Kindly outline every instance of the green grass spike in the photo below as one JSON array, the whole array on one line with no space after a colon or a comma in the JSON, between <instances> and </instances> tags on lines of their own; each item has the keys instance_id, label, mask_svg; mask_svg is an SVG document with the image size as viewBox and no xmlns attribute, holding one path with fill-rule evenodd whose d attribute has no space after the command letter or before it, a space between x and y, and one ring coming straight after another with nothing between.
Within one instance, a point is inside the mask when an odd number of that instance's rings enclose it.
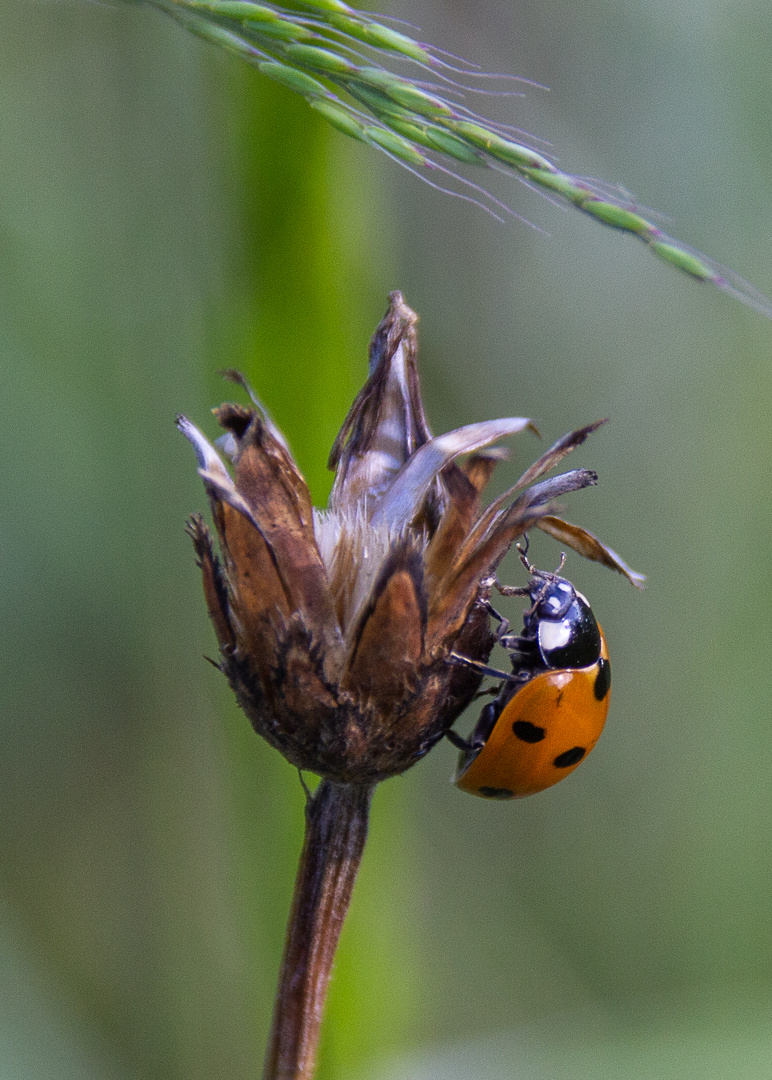
<instances>
[{"instance_id":1,"label":"green grass spike","mask_svg":"<svg viewBox=\"0 0 772 1080\"><path fill-rule=\"evenodd\" d=\"M301 66L314 69L330 75L349 75L357 70L356 66L345 58L327 49L321 48L315 45L299 44L288 45L284 52L289 60Z\"/></svg>"},{"instance_id":2,"label":"green grass spike","mask_svg":"<svg viewBox=\"0 0 772 1080\"><path fill-rule=\"evenodd\" d=\"M387 129L368 124L364 129L366 134L371 141L389 153L414 166L426 167L429 163L425 157L406 139Z\"/></svg>"},{"instance_id":3,"label":"green grass spike","mask_svg":"<svg viewBox=\"0 0 772 1080\"><path fill-rule=\"evenodd\" d=\"M276 61L263 61L257 65L259 70L267 76L304 96L313 98L330 96L329 92L325 86L310 76L294 68Z\"/></svg>"},{"instance_id":4,"label":"green grass spike","mask_svg":"<svg viewBox=\"0 0 772 1080\"><path fill-rule=\"evenodd\" d=\"M432 64L432 58L429 52L408 36L374 22L361 22L357 19L341 15L330 15L330 24L343 33L374 48L394 52L422 64Z\"/></svg>"},{"instance_id":5,"label":"green grass spike","mask_svg":"<svg viewBox=\"0 0 772 1080\"><path fill-rule=\"evenodd\" d=\"M366 143L370 141L364 127L349 111L345 106L329 98L315 99L310 102L311 107L321 114L328 122L346 135Z\"/></svg>"}]
</instances>

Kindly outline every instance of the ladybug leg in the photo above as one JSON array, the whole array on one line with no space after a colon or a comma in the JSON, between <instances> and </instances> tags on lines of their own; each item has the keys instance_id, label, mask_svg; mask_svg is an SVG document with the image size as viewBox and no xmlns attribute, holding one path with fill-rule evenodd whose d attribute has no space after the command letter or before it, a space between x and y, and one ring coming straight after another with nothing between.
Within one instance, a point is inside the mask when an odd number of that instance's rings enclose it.
<instances>
[{"instance_id":1,"label":"ladybug leg","mask_svg":"<svg viewBox=\"0 0 772 1080\"><path fill-rule=\"evenodd\" d=\"M508 634L510 626L510 622L501 615L491 604L489 600L485 599L480 601L481 605L487 612L490 616L498 621L499 625L496 631L496 638L500 643L502 638Z\"/></svg>"},{"instance_id":2,"label":"ladybug leg","mask_svg":"<svg viewBox=\"0 0 772 1080\"><path fill-rule=\"evenodd\" d=\"M509 652L513 652L526 654L530 651L529 647L533 647L533 640L516 634L502 634L498 639L499 644Z\"/></svg>"},{"instance_id":3,"label":"ladybug leg","mask_svg":"<svg viewBox=\"0 0 772 1080\"><path fill-rule=\"evenodd\" d=\"M509 682L516 682L520 681L512 675L486 665L481 662L463 656L455 652L451 652L446 662L459 666L467 667L485 675Z\"/></svg>"},{"instance_id":4,"label":"ladybug leg","mask_svg":"<svg viewBox=\"0 0 772 1080\"><path fill-rule=\"evenodd\" d=\"M499 625L496 631L496 640L507 649L513 647L506 643L516 640L514 635L509 635L510 621L502 616L492 605L486 595L479 602L491 617L498 621ZM494 586L501 595L506 596L529 595L529 587L503 586L495 575L482 583L489 589Z\"/></svg>"},{"instance_id":5,"label":"ladybug leg","mask_svg":"<svg viewBox=\"0 0 772 1080\"><path fill-rule=\"evenodd\" d=\"M454 731L454 730L450 729L445 732L445 736L452 745L463 752L469 753L473 748L472 744L460 736Z\"/></svg>"},{"instance_id":6,"label":"ladybug leg","mask_svg":"<svg viewBox=\"0 0 772 1080\"><path fill-rule=\"evenodd\" d=\"M519 596L531 596L531 586L510 586L502 585L495 576L489 580L490 585L496 588L500 595L508 597ZM526 611L525 615L532 615L538 606L541 597L538 597L531 607ZM534 571L526 558L524 563L532 574L541 574L541 572ZM497 614L489 604L488 609L491 614ZM548 588L548 583L545 583L544 589ZM502 632L506 634L507 630L502 628ZM525 558L521 555L521 561ZM497 616L500 620L502 616Z\"/></svg>"},{"instance_id":7,"label":"ladybug leg","mask_svg":"<svg viewBox=\"0 0 772 1080\"><path fill-rule=\"evenodd\" d=\"M483 697L488 696L498 696L500 689L499 687L489 687L479 691L474 695L473 701Z\"/></svg>"},{"instance_id":8,"label":"ladybug leg","mask_svg":"<svg viewBox=\"0 0 772 1080\"><path fill-rule=\"evenodd\" d=\"M501 709L497 702L491 702L483 708L479 719L468 740L465 740L452 730L445 731L445 735L454 746L468 754L476 754L485 744L497 721Z\"/></svg>"},{"instance_id":9,"label":"ladybug leg","mask_svg":"<svg viewBox=\"0 0 772 1080\"><path fill-rule=\"evenodd\" d=\"M531 590L530 586L509 586L503 585L495 578L493 584L501 595L509 597L516 596L531 596ZM547 590L549 586L549 580L545 580L544 586L533 602L531 606L525 613L526 617L533 615ZM547 575L535 570L522 552L521 554L521 560L528 571L532 576L547 577Z\"/></svg>"},{"instance_id":10,"label":"ladybug leg","mask_svg":"<svg viewBox=\"0 0 772 1080\"><path fill-rule=\"evenodd\" d=\"M493 585L502 596L525 596L530 595L530 590L528 586L510 586L502 585L496 577L493 582Z\"/></svg>"}]
</instances>

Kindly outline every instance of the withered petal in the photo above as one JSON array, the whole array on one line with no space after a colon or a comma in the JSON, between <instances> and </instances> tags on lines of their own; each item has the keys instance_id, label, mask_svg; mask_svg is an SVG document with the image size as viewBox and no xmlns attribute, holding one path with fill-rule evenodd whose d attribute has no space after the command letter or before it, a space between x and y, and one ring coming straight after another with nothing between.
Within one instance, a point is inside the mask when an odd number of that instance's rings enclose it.
<instances>
[{"instance_id":1,"label":"withered petal","mask_svg":"<svg viewBox=\"0 0 772 1080\"><path fill-rule=\"evenodd\" d=\"M525 492L507 509L501 511L488 528L463 545L452 568L433 592L427 634L427 647L429 651L444 647L458 633L478 595L481 580L490 575L509 549L514 541L546 514L553 499L559 496L597 483L597 474L589 470L574 470L542 482Z\"/></svg>"},{"instance_id":2,"label":"withered petal","mask_svg":"<svg viewBox=\"0 0 772 1080\"><path fill-rule=\"evenodd\" d=\"M251 407L235 403L225 403L212 409L212 411L219 423L226 431L226 436L231 436L235 445L235 452L228 456L235 458L238 451L238 446L253 419L255 412Z\"/></svg>"},{"instance_id":3,"label":"withered petal","mask_svg":"<svg viewBox=\"0 0 772 1080\"><path fill-rule=\"evenodd\" d=\"M564 494L597 484L597 474L591 470L578 468L536 484L518 497L507 509L501 510L483 533L472 536L459 553L454 571L456 576L463 567L479 564L482 568L482 577L487 576L495 567L518 536L547 513L553 500ZM484 569L487 562L491 565L489 571Z\"/></svg>"},{"instance_id":4,"label":"withered petal","mask_svg":"<svg viewBox=\"0 0 772 1080\"><path fill-rule=\"evenodd\" d=\"M240 386L248 395L258 411L266 427L272 436L285 450L287 454L291 454L290 448L286 438L273 420L270 414L242 372L235 369L226 369L219 372L224 378Z\"/></svg>"},{"instance_id":5,"label":"withered petal","mask_svg":"<svg viewBox=\"0 0 772 1080\"><path fill-rule=\"evenodd\" d=\"M229 602L239 647L253 655L261 672L265 673L273 651L277 626L291 615L293 609L289 592L281 574L276 553L260 529L253 521L227 503L211 498L212 511L224 559L229 588Z\"/></svg>"},{"instance_id":6,"label":"withered petal","mask_svg":"<svg viewBox=\"0 0 772 1080\"><path fill-rule=\"evenodd\" d=\"M585 441L593 431L607 421L601 420L568 433L559 439L531 466L522 475L515 484L489 504L475 525L469 537L468 546L474 546L487 532L497 517L512 500L515 493L533 482L556 465L570 452Z\"/></svg>"},{"instance_id":7,"label":"withered petal","mask_svg":"<svg viewBox=\"0 0 772 1080\"><path fill-rule=\"evenodd\" d=\"M550 501L568 493L597 485L598 475L594 470L586 469L574 469L535 484L517 498L509 509L496 524L497 528L511 514L515 514L536 508L543 510Z\"/></svg>"},{"instance_id":8,"label":"withered petal","mask_svg":"<svg viewBox=\"0 0 772 1080\"><path fill-rule=\"evenodd\" d=\"M570 432L560 438L532 465L521 476L510 490L513 492L518 489L529 485L557 465L566 455L585 442L588 437L601 426L608 422L605 418Z\"/></svg>"},{"instance_id":9,"label":"withered petal","mask_svg":"<svg viewBox=\"0 0 772 1080\"><path fill-rule=\"evenodd\" d=\"M441 478L448 496L448 505L436 530L427 530L431 538L427 548L425 559L427 580L431 591L432 583L438 581L449 568L480 512L479 495L489 481L497 463L509 457L509 450L505 448L491 448L486 451L471 455L461 467L453 463L442 471Z\"/></svg>"},{"instance_id":10,"label":"withered petal","mask_svg":"<svg viewBox=\"0 0 772 1080\"><path fill-rule=\"evenodd\" d=\"M316 543L311 502L307 487L286 450L274 437L256 413L239 444L235 467L235 485L247 503L262 535L274 554L281 579L286 591L291 611L298 611L314 639L324 646L329 671L343 661L343 644L325 568Z\"/></svg>"},{"instance_id":11,"label":"withered petal","mask_svg":"<svg viewBox=\"0 0 772 1080\"><path fill-rule=\"evenodd\" d=\"M249 505L237 491L233 480L215 449L199 429L182 414L178 414L176 421L177 428L193 445L198 463L198 472L211 494L215 494L221 500L226 502L254 523Z\"/></svg>"},{"instance_id":12,"label":"withered petal","mask_svg":"<svg viewBox=\"0 0 772 1080\"><path fill-rule=\"evenodd\" d=\"M589 560L596 561L609 568L617 571L638 589L644 589L645 576L631 569L614 550L604 544L596 537L585 529L552 515L548 515L539 519L535 524L543 531Z\"/></svg>"},{"instance_id":13,"label":"withered petal","mask_svg":"<svg viewBox=\"0 0 772 1080\"><path fill-rule=\"evenodd\" d=\"M257 431L261 433L263 443L267 451L273 450L274 456L280 459L283 477L286 484L291 486L300 505L305 506L307 515L310 504L310 496L304 479L282 438L277 438L273 433L270 426L265 424L259 412L251 408L231 403L226 403L212 410L220 424L235 441L235 450L228 453L236 466L240 453ZM240 486L236 475L236 487Z\"/></svg>"},{"instance_id":14,"label":"withered petal","mask_svg":"<svg viewBox=\"0 0 772 1080\"><path fill-rule=\"evenodd\" d=\"M230 589L229 605L236 634L240 647L252 655L263 677L271 660L277 623L288 619L297 606L293 580L288 580L286 569L269 533L257 519L249 502L242 495L215 450L201 432L183 416L177 418L178 427L194 446L199 464L198 471L207 489L226 567L227 578ZM250 423L261 423L256 416Z\"/></svg>"},{"instance_id":15,"label":"withered petal","mask_svg":"<svg viewBox=\"0 0 772 1080\"><path fill-rule=\"evenodd\" d=\"M404 303L401 293L390 293L390 304L370 343L370 373L367 381L357 396L332 447L327 467L337 470L329 506L335 510L353 509L365 496L381 490L415 450L431 438L422 403L416 361L416 314Z\"/></svg>"},{"instance_id":16,"label":"withered petal","mask_svg":"<svg viewBox=\"0 0 772 1080\"><path fill-rule=\"evenodd\" d=\"M433 482L445 466L461 454L473 452L497 440L533 427L532 421L527 418L504 418L468 425L432 439L417 450L399 472L377 504L371 519L374 526L385 522L395 529L407 527L420 511L424 500Z\"/></svg>"},{"instance_id":17,"label":"withered petal","mask_svg":"<svg viewBox=\"0 0 772 1080\"><path fill-rule=\"evenodd\" d=\"M383 566L354 635L351 654L342 683L343 688L363 702L370 702L392 713L413 690L423 653L427 614L420 552L408 541L391 551Z\"/></svg>"},{"instance_id":18,"label":"withered petal","mask_svg":"<svg viewBox=\"0 0 772 1080\"><path fill-rule=\"evenodd\" d=\"M200 514L194 514L188 521L186 529L193 542L198 564L202 572L205 600L221 649L232 649L235 644L235 636L230 620L227 587L221 564L213 549L211 536Z\"/></svg>"},{"instance_id":19,"label":"withered petal","mask_svg":"<svg viewBox=\"0 0 772 1080\"><path fill-rule=\"evenodd\" d=\"M275 699L281 699L283 713L287 712L300 718L298 725L309 740L316 738L322 715L332 713L339 705L337 695L323 674L324 657L299 615L295 615L280 636L276 659L271 678L271 690Z\"/></svg>"},{"instance_id":20,"label":"withered petal","mask_svg":"<svg viewBox=\"0 0 772 1080\"><path fill-rule=\"evenodd\" d=\"M414 527L423 527L430 538L425 552L426 577L430 593L433 586L446 572L479 513L479 490L456 463L452 463L441 472L442 483L447 494L447 506L438 524L433 529L430 523L423 524L419 516Z\"/></svg>"},{"instance_id":21,"label":"withered petal","mask_svg":"<svg viewBox=\"0 0 772 1080\"><path fill-rule=\"evenodd\" d=\"M463 472L475 488L478 494L482 492L490 480L496 466L499 462L507 460L510 456L510 450L505 447L495 447L469 457L462 467Z\"/></svg>"}]
</instances>

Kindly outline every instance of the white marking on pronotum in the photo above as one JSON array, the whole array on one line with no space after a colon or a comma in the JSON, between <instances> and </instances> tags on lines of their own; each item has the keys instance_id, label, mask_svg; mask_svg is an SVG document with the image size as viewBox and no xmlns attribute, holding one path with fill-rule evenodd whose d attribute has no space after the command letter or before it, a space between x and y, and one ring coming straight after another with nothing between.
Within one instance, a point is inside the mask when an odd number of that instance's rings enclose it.
<instances>
[{"instance_id":1,"label":"white marking on pronotum","mask_svg":"<svg viewBox=\"0 0 772 1080\"><path fill-rule=\"evenodd\" d=\"M563 648L569 643L571 635L571 625L569 621L551 622L546 620L539 623L539 643L544 653L549 653L556 649Z\"/></svg>"}]
</instances>

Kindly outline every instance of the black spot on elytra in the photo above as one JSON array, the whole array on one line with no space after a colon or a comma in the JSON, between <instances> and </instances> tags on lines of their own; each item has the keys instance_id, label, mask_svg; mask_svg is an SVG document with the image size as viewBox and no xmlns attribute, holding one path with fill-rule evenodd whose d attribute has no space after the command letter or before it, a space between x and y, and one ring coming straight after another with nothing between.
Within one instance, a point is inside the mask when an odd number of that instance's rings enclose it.
<instances>
[{"instance_id":1,"label":"black spot on elytra","mask_svg":"<svg viewBox=\"0 0 772 1080\"><path fill-rule=\"evenodd\" d=\"M598 701L602 701L608 693L611 685L610 662L604 658L601 658L598 663L598 670L594 685L594 695Z\"/></svg>"},{"instance_id":2,"label":"black spot on elytra","mask_svg":"<svg viewBox=\"0 0 772 1080\"><path fill-rule=\"evenodd\" d=\"M586 752L586 748L580 747L575 747L562 753L555 758L553 763L556 768L567 768L576 764L583 758Z\"/></svg>"},{"instance_id":3,"label":"black spot on elytra","mask_svg":"<svg viewBox=\"0 0 772 1080\"><path fill-rule=\"evenodd\" d=\"M505 788L498 788L486 786L482 786L478 788L478 793L485 798L498 799L508 799L514 797L514 792Z\"/></svg>"},{"instance_id":4,"label":"black spot on elytra","mask_svg":"<svg viewBox=\"0 0 772 1080\"><path fill-rule=\"evenodd\" d=\"M512 728L513 732L518 739L527 743L536 743L544 739L546 733L544 728L535 725L527 721L519 720L512 723Z\"/></svg>"}]
</instances>

